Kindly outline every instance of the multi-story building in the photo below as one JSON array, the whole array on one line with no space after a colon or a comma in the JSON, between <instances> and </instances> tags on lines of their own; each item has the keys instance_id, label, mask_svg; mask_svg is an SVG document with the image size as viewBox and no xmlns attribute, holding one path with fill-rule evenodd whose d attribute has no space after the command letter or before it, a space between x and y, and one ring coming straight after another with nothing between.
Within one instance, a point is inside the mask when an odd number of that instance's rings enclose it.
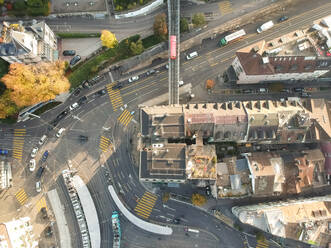
<instances>
[{"instance_id":1,"label":"multi-story building","mask_svg":"<svg viewBox=\"0 0 331 248\"><path fill-rule=\"evenodd\" d=\"M30 22L20 22L11 24L7 22L3 22L1 26L0 49L0 57L10 63L25 63L23 64L37 63L43 61L47 61L51 62L58 59L57 39L54 33L44 21L39 21L33 20Z\"/></svg>"},{"instance_id":2,"label":"multi-story building","mask_svg":"<svg viewBox=\"0 0 331 248\"><path fill-rule=\"evenodd\" d=\"M326 196L292 200L279 202L271 202L261 203L257 205L237 206L233 207L232 210L233 214L237 216L241 222L252 225L262 230L284 238L289 238L299 240L304 242L317 244L320 247L325 247L331 239L331 195Z\"/></svg>"},{"instance_id":3,"label":"multi-story building","mask_svg":"<svg viewBox=\"0 0 331 248\"><path fill-rule=\"evenodd\" d=\"M267 41L263 40L241 49L236 52L236 56L232 64L224 74L225 81L240 84L248 84L285 81L306 80L316 79L325 74L331 70L331 60L326 57L330 56L331 46L331 40L329 34L330 25L328 21L331 17L326 17L314 24L312 29L297 30L283 35L272 40Z\"/></svg>"},{"instance_id":4,"label":"multi-story building","mask_svg":"<svg viewBox=\"0 0 331 248\"><path fill-rule=\"evenodd\" d=\"M263 144L285 144L317 142L331 139L331 130L328 109L324 100L318 99L307 99L299 101L272 101L268 100L260 101L214 103L204 104L191 104L171 106L161 106L145 107L140 110L141 132L140 134L143 146L140 156L140 180L154 182L186 182L186 180L207 181L219 181L218 177L225 168L217 165L215 146L209 145L203 145L203 141L214 142L227 142ZM249 172L249 167L241 164L237 168L234 164L231 171ZM230 173L230 178L236 183L240 177ZM273 168L271 172L276 173Z\"/></svg>"}]
</instances>

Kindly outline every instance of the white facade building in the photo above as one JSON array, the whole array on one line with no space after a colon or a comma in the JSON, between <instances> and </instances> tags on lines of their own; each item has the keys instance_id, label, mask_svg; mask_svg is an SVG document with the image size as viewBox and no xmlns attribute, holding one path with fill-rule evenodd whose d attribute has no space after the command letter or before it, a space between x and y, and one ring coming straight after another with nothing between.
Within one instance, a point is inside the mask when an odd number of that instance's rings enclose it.
<instances>
[{"instance_id":1,"label":"white facade building","mask_svg":"<svg viewBox=\"0 0 331 248\"><path fill-rule=\"evenodd\" d=\"M0 51L0 57L10 63L15 63L15 62L28 64L33 63L37 63L41 61L47 61L51 62L58 59L57 43L57 39L54 33L44 21L38 22L36 20L32 20L29 24L20 22L21 23L10 24L4 21L1 26Z\"/></svg>"}]
</instances>

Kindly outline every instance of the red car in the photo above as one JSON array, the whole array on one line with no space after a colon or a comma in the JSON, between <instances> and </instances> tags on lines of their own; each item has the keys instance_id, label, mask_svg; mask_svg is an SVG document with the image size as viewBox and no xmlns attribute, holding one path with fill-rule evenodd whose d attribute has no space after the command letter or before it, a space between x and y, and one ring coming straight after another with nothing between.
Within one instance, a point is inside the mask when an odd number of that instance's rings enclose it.
<instances>
[{"instance_id":1,"label":"red car","mask_svg":"<svg viewBox=\"0 0 331 248\"><path fill-rule=\"evenodd\" d=\"M326 56L330 57L331 56L331 52L329 50L327 53L326 51Z\"/></svg>"}]
</instances>

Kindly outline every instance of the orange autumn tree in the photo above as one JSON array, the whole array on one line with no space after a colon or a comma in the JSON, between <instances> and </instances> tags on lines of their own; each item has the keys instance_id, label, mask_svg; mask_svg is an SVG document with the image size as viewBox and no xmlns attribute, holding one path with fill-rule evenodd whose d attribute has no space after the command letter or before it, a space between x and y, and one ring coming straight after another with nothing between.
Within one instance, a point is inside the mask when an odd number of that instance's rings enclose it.
<instances>
[{"instance_id":1,"label":"orange autumn tree","mask_svg":"<svg viewBox=\"0 0 331 248\"><path fill-rule=\"evenodd\" d=\"M164 40L167 38L168 30L166 18L166 15L163 13L156 15L153 27L154 31L154 34L160 37Z\"/></svg>"},{"instance_id":2,"label":"orange autumn tree","mask_svg":"<svg viewBox=\"0 0 331 248\"><path fill-rule=\"evenodd\" d=\"M15 63L10 65L8 74L1 78L1 80L6 86L9 91L10 99L19 107L29 106L41 102L47 101L55 98L59 94L68 91L70 87L70 83L64 74L65 72L65 64L62 60L57 62L49 63L42 62L37 64L23 65L25 64Z\"/></svg>"}]
</instances>

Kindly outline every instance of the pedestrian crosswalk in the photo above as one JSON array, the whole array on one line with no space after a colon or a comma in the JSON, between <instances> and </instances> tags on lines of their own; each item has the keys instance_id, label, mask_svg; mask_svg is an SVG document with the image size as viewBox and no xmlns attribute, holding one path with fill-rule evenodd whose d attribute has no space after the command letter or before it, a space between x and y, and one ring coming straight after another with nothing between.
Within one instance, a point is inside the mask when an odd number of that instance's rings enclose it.
<instances>
[{"instance_id":1,"label":"pedestrian crosswalk","mask_svg":"<svg viewBox=\"0 0 331 248\"><path fill-rule=\"evenodd\" d=\"M20 160L22 159L23 150L24 144L24 140L26 133L26 129L16 129L14 130L13 147L13 153L12 157L17 159Z\"/></svg>"},{"instance_id":2,"label":"pedestrian crosswalk","mask_svg":"<svg viewBox=\"0 0 331 248\"><path fill-rule=\"evenodd\" d=\"M16 198L20 205L24 205L28 199L28 197L25 191L23 190L25 189L22 189L18 191L15 195Z\"/></svg>"},{"instance_id":3,"label":"pedestrian crosswalk","mask_svg":"<svg viewBox=\"0 0 331 248\"><path fill-rule=\"evenodd\" d=\"M230 1L222 1L219 3L219 7L221 15L225 15L233 12Z\"/></svg>"},{"instance_id":4,"label":"pedestrian crosswalk","mask_svg":"<svg viewBox=\"0 0 331 248\"><path fill-rule=\"evenodd\" d=\"M115 111L123 105L121 94L119 89L112 89L112 88L115 84L116 83L111 83L106 86L110 99L114 112Z\"/></svg>"},{"instance_id":5,"label":"pedestrian crosswalk","mask_svg":"<svg viewBox=\"0 0 331 248\"><path fill-rule=\"evenodd\" d=\"M36 207L37 205L37 211L39 212L42 208L46 208L47 211L47 206L45 197L43 197L38 201Z\"/></svg>"},{"instance_id":6,"label":"pedestrian crosswalk","mask_svg":"<svg viewBox=\"0 0 331 248\"><path fill-rule=\"evenodd\" d=\"M123 126L127 126L130 122L132 120L133 116L129 111L125 109L118 118L118 120Z\"/></svg>"},{"instance_id":7,"label":"pedestrian crosswalk","mask_svg":"<svg viewBox=\"0 0 331 248\"><path fill-rule=\"evenodd\" d=\"M267 240L258 240L257 243L256 248L265 248L269 247L269 244Z\"/></svg>"},{"instance_id":8,"label":"pedestrian crosswalk","mask_svg":"<svg viewBox=\"0 0 331 248\"><path fill-rule=\"evenodd\" d=\"M150 215L156 202L157 198L157 196L147 191L146 191L142 197L143 198L140 198L134 210L137 214L143 218L147 219Z\"/></svg>"},{"instance_id":9,"label":"pedestrian crosswalk","mask_svg":"<svg viewBox=\"0 0 331 248\"><path fill-rule=\"evenodd\" d=\"M103 136L100 137L99 148L100 148L102 152L106 152L113 147L112 146L110 139Z\"/></svg>"}]
</instances>

